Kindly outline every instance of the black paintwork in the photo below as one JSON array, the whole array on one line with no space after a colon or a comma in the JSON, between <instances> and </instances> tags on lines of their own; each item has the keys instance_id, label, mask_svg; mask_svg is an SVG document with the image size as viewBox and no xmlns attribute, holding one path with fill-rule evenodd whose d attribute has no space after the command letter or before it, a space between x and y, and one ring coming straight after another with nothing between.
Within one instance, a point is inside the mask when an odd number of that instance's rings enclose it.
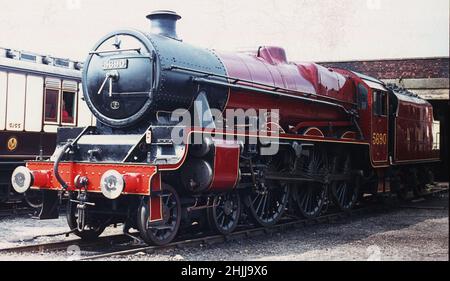
<instances>
[{"instance_id":1,"label":"black paintwork","mask_svg":"<svg viewBox=\"0 0 450 281\"><path fill-rule=\"evenodd\" d=\"M178 14L172 11L166 10L159 10L151 12L147 17L151 22L151 33L162 35L173 39L180 40L177 34L176 29L176 21L182 18Z\"/></svg>"},{"instance_id":2,"label":"black paintwork","mask_svg":"<svg viewBox=\"0 0 450 281\"><path fill-rule=\"evenodd\" d=\"M211 51L196 47L174 39L156 34L148 34L137 31L129 30L114 32L106 36L95 46L94 50L105 49L114 49L114 46L104 46L104 42L116 35L130 36L139 40L142 45L140 52L134 51L127 51L112 53L90 54L86 61L83 76L83 84L85 99L92 112L103 123L109 126L117 128L134 126L139 127L148 127L150 123L155 121L155 112L160 111L170 111L180 108L189 108L200 90L205 90L211 107L222 109L225 105L228 93L228 89L206 85L199 87L192 79L203 75L191 72L173 71L170 67L174 65L222 75L226 75L225 69L218 57ZM127 69L103 70L103 64L109 60L119 58L128 59ZM109 96L109 86L105 85L100 95L98 92L108 72L118 73L118 78L113 78L113 96ZM112 102L118 102L120 105L118 109L112 109ZM119 91L122 94L114 94Z\"/></svg>"},{"instance_id":3,"label":"black paintwork","mask_svg":"<svg viewBox=\"0 0 450 281\"><path fill-rule=\"evenodd\" d=\"M33 159L40 155L41 149L44 156L49 156L53 153L56 142L56 133L34 132L26 132L22 131L18 132L10 131L0 131L0 160L6 161L9 159ZM17 139L17 147L12 151L8 149L7 144L8 140L13 137Z\"/></svg>"}]
</instances>

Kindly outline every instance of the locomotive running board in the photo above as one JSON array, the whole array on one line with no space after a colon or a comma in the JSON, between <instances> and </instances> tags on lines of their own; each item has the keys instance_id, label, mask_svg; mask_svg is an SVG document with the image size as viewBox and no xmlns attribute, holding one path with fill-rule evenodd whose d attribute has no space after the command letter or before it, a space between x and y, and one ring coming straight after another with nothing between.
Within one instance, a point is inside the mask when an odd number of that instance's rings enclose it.
<instances>
[{"instance_id":1,"label":"locomotive running board","mask_svg":"<svg viewBox=\"0 0 450 281\"><path fill-rule=\"evenodd\" d=\"M278 180L290 182L317 182L326 184L335 181L340 181L352 179L358 176L363 176L363 170L354 170L347 174L322 174L310 175L302 174L280 173L269 173L265 175L265 179L274 180Z\"/></svg>"}]
</instances>

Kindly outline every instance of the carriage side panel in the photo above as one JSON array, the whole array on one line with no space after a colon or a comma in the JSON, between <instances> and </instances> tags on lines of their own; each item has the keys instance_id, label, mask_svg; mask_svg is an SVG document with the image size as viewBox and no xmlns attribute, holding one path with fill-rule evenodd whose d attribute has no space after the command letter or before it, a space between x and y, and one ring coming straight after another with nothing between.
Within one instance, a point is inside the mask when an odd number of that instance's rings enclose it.
<instances>
[{"instance_id":1,"label":"carriage side panel","mask_svg":"<svg viewBox=\"0 0 450 281\"><path fill-rule=\"evenodd\" d=\"M23 131L24 129L25 104L26 76L22 74L10 73L8 75L7 109L8 107L7 116L6 129L12 131Z\"/></svg>"},{"instance_id":2,"label":"carriage side panel","mask_svg":"<svg viewBox=\"0 0 450 281\"><path fill-rule=\"evenodd\" d=\"M26 101L25 106L26 110L25 121L25 130L33 132L40 132L42 128L43 100L43 89L44 87L43 82L43 78L38 76L28 75L26 83Z\"/></svg>"}]
</instances>

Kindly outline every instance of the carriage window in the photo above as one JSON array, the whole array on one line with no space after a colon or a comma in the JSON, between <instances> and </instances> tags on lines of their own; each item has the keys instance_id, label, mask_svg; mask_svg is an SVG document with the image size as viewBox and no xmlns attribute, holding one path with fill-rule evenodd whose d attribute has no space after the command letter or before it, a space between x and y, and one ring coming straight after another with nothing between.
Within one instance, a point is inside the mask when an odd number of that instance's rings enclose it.
<instances>
[{"instance_id":1,"label":"carriage window","mask_svg":"<svg viewBox=\"0 0 450 281\"><path fill-rule=\"evenodd\" d=\"M74 92L64 91L63 92L63 97L62 102L61 115L62 123L66 123L73 124L75 115L74 116L75 110L75 96L76 96Z\"/></svg>"},{"instance_id":2,"label":"carriage window","mask_svg":"<svg viewBox=\"0 0 450 281\"><path fill-rule=\"evenodd\" d=\"M386 92L377 91L373 91L373 111L375 115L378 115L383 116L387 115L387 97Z\"/></svg>"},{"instance_id":3,"label":"carriage window","mask_svg":"<svg viewBox=\"0 0 450 281\"><path fill-rule=\"evenodd\" d=\"M57 117L58 119L58 114L59 94L59 90L50 89L46 89L45 94L45 121L48 122L58 122Z\"/></svg>"}]
</instances>

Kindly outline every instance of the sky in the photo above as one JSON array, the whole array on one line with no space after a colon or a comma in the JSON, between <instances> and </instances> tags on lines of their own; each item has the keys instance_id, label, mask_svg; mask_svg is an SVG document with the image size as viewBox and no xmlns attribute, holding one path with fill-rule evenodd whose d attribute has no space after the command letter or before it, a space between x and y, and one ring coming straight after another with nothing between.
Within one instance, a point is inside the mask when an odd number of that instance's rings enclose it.
<instances>
[{"instance_id":1,"label":"sky","mask_svg":"<svg viewBox=\"0 0 450 281\"><path fill-rule=\"evenodd\" d=\"M443 0L182 0L13 0L0 0L0 46L83 61L94 44L105 34L117 29L130 28L149 30L151 26L145 16L153 10L168 9L175 11L183 17L178 23L178 35L186 42L207 48L222 50L234 50L256 48L261 45L273 45L285 48L289 61L332 61L395 58L449 56L449 0Z\"/></svg>"}]
</instances>

